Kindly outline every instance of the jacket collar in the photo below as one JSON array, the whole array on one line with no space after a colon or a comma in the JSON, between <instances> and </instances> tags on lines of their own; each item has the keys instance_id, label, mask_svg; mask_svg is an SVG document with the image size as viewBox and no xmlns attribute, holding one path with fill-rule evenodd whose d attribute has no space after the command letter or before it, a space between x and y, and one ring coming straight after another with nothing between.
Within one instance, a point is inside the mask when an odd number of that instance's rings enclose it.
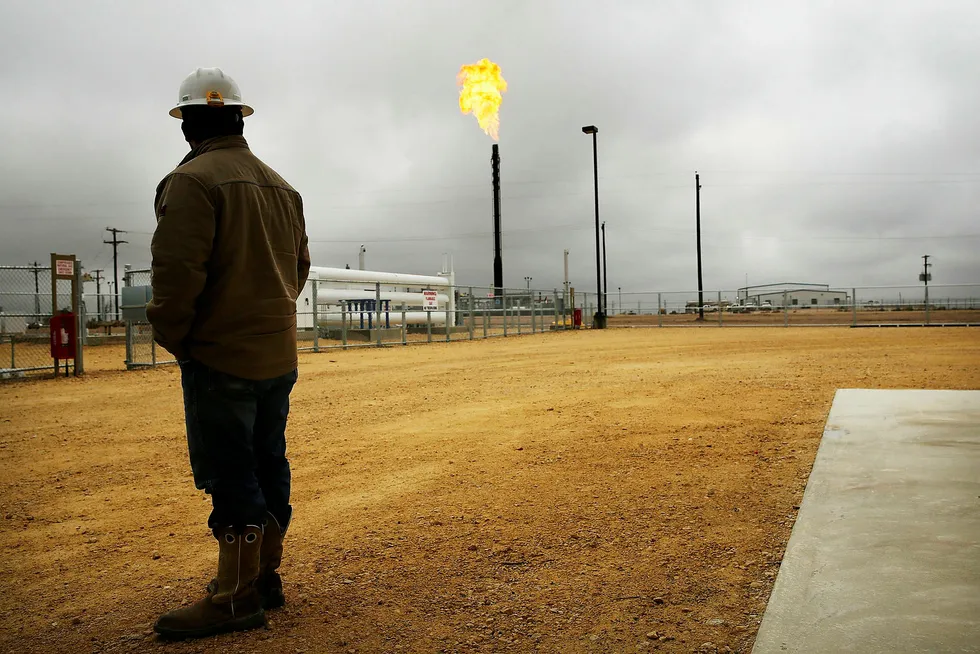
<instances>
[{"instance_id":1,"label":"jacket collar","mask_svg":"<svg viewBox=\"0 0 980 654\"><path fill-rule=\"evenodd\" d=\"M228 136L217 137L205 140L189 152L177 166L184 165L198 156L207 152L232 148L241 148L248 149L248 145L246 139L240 135Z\"/></svg>"}]
</instances>

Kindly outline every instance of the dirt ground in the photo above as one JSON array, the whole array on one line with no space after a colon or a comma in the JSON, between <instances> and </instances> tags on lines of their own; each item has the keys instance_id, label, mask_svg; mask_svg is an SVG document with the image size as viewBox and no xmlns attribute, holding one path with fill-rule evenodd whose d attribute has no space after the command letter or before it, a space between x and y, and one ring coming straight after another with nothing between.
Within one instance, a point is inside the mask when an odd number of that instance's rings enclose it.
<instances>
[{"instance_id":1,"label":"dirt ground","mask_svg":"<svg viewBox=\"0 0 980 654\"><path fill-rule=\"evenodd\" d=\"M157 642L150 629L159 613L199 597L216 566L216 546L205 526L209 503L193 486L186 454L177 370L171 367L125 373L119 346L90 348L85 378L0 383L0 651L23 652L522 652L749 651L781 560L836 388L980 389L980 331L974 328L836 329L761 329L580 331L471 342L302 355L288 435L293 473L295 518L288 535L283 571L288 606L268 614L268 629L176 644Z\"/></svg>"}]
</instances>

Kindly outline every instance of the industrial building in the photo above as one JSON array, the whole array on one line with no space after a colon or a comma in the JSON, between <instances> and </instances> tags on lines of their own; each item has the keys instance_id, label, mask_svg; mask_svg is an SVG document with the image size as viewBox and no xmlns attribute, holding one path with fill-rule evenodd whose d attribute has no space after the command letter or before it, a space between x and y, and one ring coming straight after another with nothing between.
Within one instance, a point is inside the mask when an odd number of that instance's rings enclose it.
<instances>
[{"instance_id":1,"label":"industrial building","mask_svg":"<svg viewBox=\"0 0 980 654\"><path fill-rule=\"evenodd\" d=\"M845 291L832 290L827 284L818 284L790 282L749 286L738 289L737 294L740 306L750 306L754 305L760 307L768 305L774 308L792 307L826 307L849 306L851 296Z\"/></svg>"}]
</instances>

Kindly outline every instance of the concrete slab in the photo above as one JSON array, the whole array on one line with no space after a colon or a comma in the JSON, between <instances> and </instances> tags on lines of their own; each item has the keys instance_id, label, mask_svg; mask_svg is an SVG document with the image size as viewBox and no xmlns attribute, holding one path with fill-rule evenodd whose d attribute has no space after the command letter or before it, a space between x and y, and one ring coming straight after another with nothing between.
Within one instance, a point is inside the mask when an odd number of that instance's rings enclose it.
<instances>
[{"instance_id":1,"label":"concrete slab","mask_svg":"<svg viewBox=\"0 0 980 654\"><path fill-rule=\"evenodd\" d=\"M980 652L980 391L908 391L840 390L836 394L801 507L754 646L754 654L857 652Z\"/></svg>"}]
</instances>

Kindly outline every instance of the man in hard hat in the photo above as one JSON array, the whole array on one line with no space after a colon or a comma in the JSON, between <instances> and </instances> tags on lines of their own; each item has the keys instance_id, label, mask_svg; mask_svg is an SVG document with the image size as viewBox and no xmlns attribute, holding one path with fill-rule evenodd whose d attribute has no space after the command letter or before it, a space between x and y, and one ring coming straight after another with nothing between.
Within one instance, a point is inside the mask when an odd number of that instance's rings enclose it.
<instances>
[{"instance_id":1,"label":"man in hard hat","mask_svg":"<svg viewBox=\"0 0 980 654\"><path fill-rule=\"evenodd\" d=\"M243 119L254 111L243 101L237 84L218 68L200 68L190 74L180 86L178 102L169 115L182 120L182 131L192 150L158 186L155 203L157 227L152 240L152 300L146 309L155 340L175 356L180 366L190 463L196 486L211 496L213 508L208 521L219 547L218 570L203 600L161 616L154 627L162 636L184 638L264 626L264 608L280 607L284 601L278 569L282 554L282 540L291 517L289 464L285 455L285 433L290 393L297 378L296 299L308 277L310 261L301 196L281 177L252 153L243 137Z\"/></svg>"}]
</instances>

